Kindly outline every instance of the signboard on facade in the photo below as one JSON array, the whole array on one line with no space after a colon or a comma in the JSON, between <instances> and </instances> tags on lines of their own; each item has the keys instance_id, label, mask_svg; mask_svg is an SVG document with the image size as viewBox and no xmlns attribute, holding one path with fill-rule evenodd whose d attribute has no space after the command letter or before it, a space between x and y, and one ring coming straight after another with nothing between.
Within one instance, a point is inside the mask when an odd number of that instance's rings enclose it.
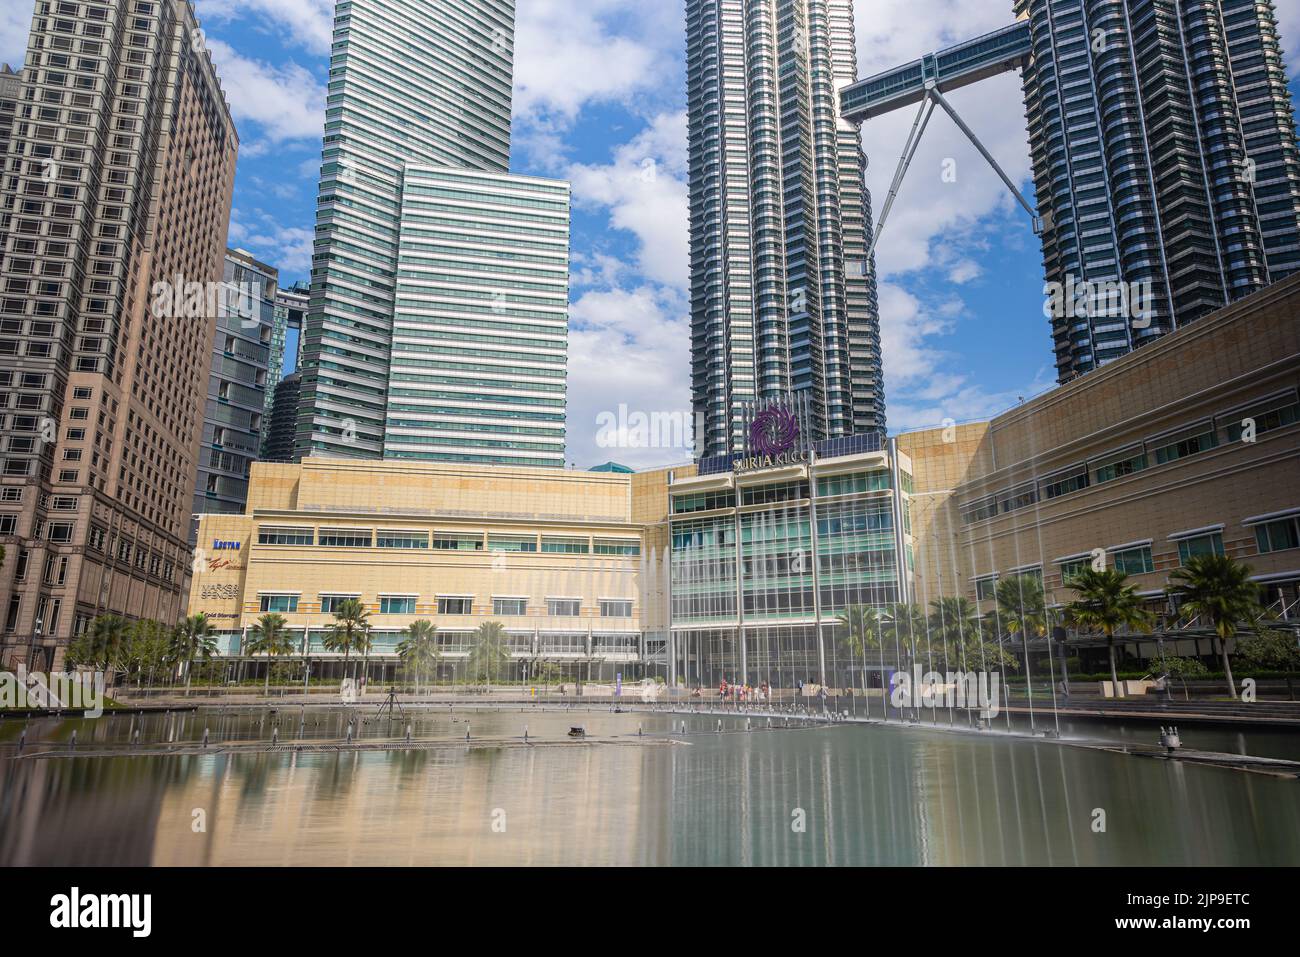
<instances>
[{"instance_id":1,"label":"signboard on facade","mask_svg":"<svg viewBox=\"0 0 1300 957\"><path fill-rule=\"evenodd\" d=\"M733 461L733 472L742 473L763 469L810 463L813 453L802 440L803 436L798 419L791 409L782 405L769 405L756 412L749 422L747 434L746 455Z\"/></svg>"}]
</instances>

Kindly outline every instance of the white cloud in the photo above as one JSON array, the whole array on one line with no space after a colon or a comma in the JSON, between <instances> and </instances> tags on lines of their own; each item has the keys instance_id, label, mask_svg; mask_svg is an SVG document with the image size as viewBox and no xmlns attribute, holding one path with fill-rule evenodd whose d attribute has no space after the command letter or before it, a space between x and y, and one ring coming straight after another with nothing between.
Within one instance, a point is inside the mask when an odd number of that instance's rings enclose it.
<instances>
[{"instance_id":1,"label":"white cloud","mask_svg":"<svg viewBox=\"0 0 1300 957\"><path fill-rule=\"evenodd\" d=\"M1029 381L1008 389L991 391L973 381L970 374L950 370L962 358L941 346L943 339L951 335L966 316L959 300L949 298L932 305L897 284L886 282L880 288L882 349L885 359L887 414L891 431L895 432L941 425L946 418L958 422L987 418L1012 406L1020 398L1038 394L1054 386L1054 367L1040 366Z\"/></svg>"},{"instance_id":2,"label":"white cloud","mask_svg":"<svg viewBox=\"0 0 1300 957\"><path fill-rule=\"evenodd\" d=\"M250 146L255 140L246 126L253 124L253 131L274 144L301 139L318 139L323 135L325 87L305 68L291 60L276 65L243 57L223 41L208 39L208 45L244 146Z\"/></svg>"},{"instance_id":3,"label":"white cloud","mask_svg":"<svg viewBox=\"0 0 1300 957\"><path fill-rule=\"evenodd\" d=\"M877 249L877 266L883 277L921 270L931 265L935 243L997 213L1028 217L1016 204L1004 184L946 113L935 109L886 224L881 245ZM880 49L897 50L894 66L955 41L950 29L929 25L945 23L948 16L970 23L969 38L1010 20L996 4L962 4L944 0L883 0L872 5L870 17L858 9L859 51L870 48L873 52L869 65L860 51L860 75L867 76L883 67ZM947 98L1022 191L1029 190L1030 158L1019 73L1010 73L949 94ZM863 141L869 160L867 179L877 217L881 211L918 108L910 107L867 121L862 128ZM864 37L863 21L872 22L874 31ZM1025 193L1031 204L1037 202L1031 191ZM945 169L953 170L955 177L945 178ZM883 32L892 23L893 33Z\"/></svg>"},{"instance_id":4,"label":"white cloud","mask_svg":"<svg viewBox=\"0 0 1300 957\"><path fill-rule=\"evenodd\" d=\"M984 278L980 258L991 248L1028 229L1028 220L1003 183L946 113L935 110L890 214L877 250L887 415L892 431L938 424L947 417L959 421L989 415L1013 403L1016 393L988 392L975 384L976 372L953 346L969 318L964 303L950 291ZM1011 23L1010 3L970 3L959 0L879 0L870 4L857 3L856 23L860 76L867 76ZM1033 204L1028 141L1019 73L1010 73L947 95L950 102ZM911 107L866 122L862 127L874 213L879 216L918 107ZM1042 319L1037 314L1021 319L1026 328ZM1028 264L1036 266L1036 251L1026 250ZM936 285L936 279L949 284L948 290Z\"/></svg>"},{"instance_id":5,"label":"white cloud","mask_svg":"<svg viewBox=\"0 0 1300 957\"><path fill-rule=\"evenodd\" d=\"M614 288L585 293L570 306L568 455L582 467L611 460L636 468L657 466L690 460L689 437L690 408L689 387L689 308L684 294L668 287L645 284L628 289ZM644 447L645 436L637 433L635 415L667 414L678 427L660 430L665 444L681 440L677 447ZM601 428L603 414L619 420L620 405L625 407L621 420L632 423L632 431L621 433Z\"/></svg>"},{"instance_id":6,"label":"white cloud","mask_svg":"<svg viewBox=\"0 0 1300 957\"><path fill-rule=\"evenodd\" d=\"M264 28L273 25L279 27L278 36L286 46L297 46L317 54L327 54L331 48L334 0L196 0L196 12L201 23L206 25L238 23L242 29Z\"/></svg>"},{"instance_id":7,"label":"white cloud","mask_svg":"<svg viewBox=\"0 0 1300 957\"><path fill-rule=\"evenodd\" d=\"M274 217L260 209L254 210L251 221L245 220L241 211L235 208L231 214L227 240L229 246L244 248L269 265L277 267L282 272L282 280L289 275L310 275L314 233L311 229L283 226Z\"/></svg>"},{"instance_id":8,"label":"white cloud","mask_svg":"<svg viewBox=\"0 0 1300 957\"><path fill-rule=\"evenodd\" d=\"M33 4L27 0L11 0L0 6L0 63L7 63L16 71L24 66L28 37L33 16Z\"/></svg>"},{"instance_id":9,"label":"white cloud","mask_svg":"<svg viewBox=\"0 0 1300 957\"><path fill-rule=\"evenodd\" d=\"M1300 4L1284 1L1275 5L1281 44L1289 74L1289 78L1293 81L1297 80L1300 73Z\"/></svg>"},{"instance_id":10,"label":"white cloud","mask_svg":"<svg viewBox=\"0 0 1300 957\"><path fill-rule=\"evenodd\" d=\"M638 241L637 265L641 274L652 281L684 289L688 281L688 194L685 180L686 134L684 114L676 113L657 115L635 138L615 149L613 162L605 165L573 164L564 173L572 183L575 206L588 209L608 208L610 227L634 233Z\"/></svg>"},{"instance_id":11,"label":"white cloud","mask_svg":"<svg viewBox=\"0 0 1300 957\"><path fill-rule=\"evenodd\" d=\"M610 164L573 164L564 171L573 184L574 204L582 210L606 213L616 243L629 233L637 248L632 258L599 248L574 255L573 287L583 291L570 307L569 458L585 466L612 459L636 468L665 465L690 459L690 356L685 115L673 112L657 115L629 141L615 148ZM617 417L622 405L626 416L659 414L667 430L651 437L654 447L647 447L632 418L630 434L611 434L598 417L605 414Z\"/></svg>"},{"instance_id":12,"label":"white cloud","mask_svg":"<svg viewBox=\"0 0 1300 957\"><path fill-rule=\"evenodd\" d=\"M680 104L684 88L682 73L684 8L682 2L631 0L583 0L579 8L570 0L519 0L516 9L513 116L516 145L524 148L534 160L548 167L558 166L567 150L562 134L571 127L583 109L592 103L619 103L645 116Z\"/></svg>"}]
</instances>

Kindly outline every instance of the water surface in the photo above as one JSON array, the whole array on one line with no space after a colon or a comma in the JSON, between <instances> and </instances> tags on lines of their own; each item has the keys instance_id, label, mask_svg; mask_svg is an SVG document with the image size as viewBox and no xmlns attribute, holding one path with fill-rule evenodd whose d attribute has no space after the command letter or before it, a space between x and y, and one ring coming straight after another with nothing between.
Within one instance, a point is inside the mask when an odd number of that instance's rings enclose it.
<instances>
[{"instance_id":1,"label":"water surface","mask_svg":"<svg viewBox=\"0 0 1300 957\"><path fill-rule=\"evenodd\" d=\"M728 718L718 734L715 718L581 711L436 711L389 722L364 709L359 740L400 739L409 721L415 736L447 745L431 750L0 759L0 864L311 865L896 865L1300 864L1300 781L1093 751L997 735L976 736L897 727L840 725L769 731L760 719L746 733L743 718ZM290 707L274 714L259 710L39 722L30 727L28 751L66 747L74 729L80 747L128 743L139 726L142 744L198 740L206 726L214 741L250 741L342 739L348 715L341 709L301 712ZM1292 756L1300 749L1294 733L1182 729L1187 747ZM1081 736L1150 741L1156 729L1079 723L1062 729ZM599 743L570 742L564 732L581 723ZM0 721L0 741L14 742L20 724ZM525 724L535 745L521 743ZM685 720L688 733L670 735Z\"/></svg>"}]
</instances>

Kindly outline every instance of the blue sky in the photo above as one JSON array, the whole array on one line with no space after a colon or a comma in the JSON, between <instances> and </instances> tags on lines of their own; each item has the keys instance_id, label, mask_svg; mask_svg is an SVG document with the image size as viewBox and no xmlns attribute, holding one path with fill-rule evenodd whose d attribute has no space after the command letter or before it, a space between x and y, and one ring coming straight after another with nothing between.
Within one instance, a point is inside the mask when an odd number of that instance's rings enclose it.
<instances>
[{"instance_id":1,"label":"blue sky","mask_svg":"<svg viewBox=\"0 0 1300 957\"><path fill-rule=\"evenodd\" d=\"M683 0L517 0L512 169L572 181L574 201L571 301L569 458L581 468L612 458L639 467L686 460L685 448L601 447L597 416L618 411L685 413L689 407ZM1043 316L1040 252L1026 216L946 116L935 114L878 250L887 404L891 431L986 417L1054 384L1048 322ZM195 0L242 139L229 240L279 268L283 283L308 278L333 0ZM856 16L861 77L1009 21L1011 0L858 0ZM1007 170L1030 191L1027 140L1018 78L1010 74L955 93L952 102ZM910 110L865 125L869 185L880 206L912 118ZM0 14L0 59L21 62L31 10L29 0L12 0ZM1283 3L1278 8L1292 77L1300 59L1300 3ZM956 160L956 182L944 182L939 173L947 159Z\"/></svg>"}]
</instances>

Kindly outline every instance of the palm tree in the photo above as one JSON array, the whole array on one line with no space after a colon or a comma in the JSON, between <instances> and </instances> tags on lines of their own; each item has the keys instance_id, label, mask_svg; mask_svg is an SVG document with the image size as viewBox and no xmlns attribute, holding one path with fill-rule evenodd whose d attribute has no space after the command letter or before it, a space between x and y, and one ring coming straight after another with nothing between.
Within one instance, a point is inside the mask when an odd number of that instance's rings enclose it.
<instances>
[{"instance_id":1,"label":"palm tree","mask_svg":"<svg viewBox=\"0 0 1300 957\"><path fill-rule=\"evenodd\" d=\"M937 650L946 668L954 665L963 666L967 649L982 645L981 628L976 607L964 596L945 596L931 602L931 612L928 626L944 647Z\"/></svg>"},{"instance_id":2,"label":"palm tree","mask_svg":"<svg viewBox=\"0 0 1300 957\"><path fill-rule=\"evenodd\" d=\"M869 605L853 605L847 607L837 615L837 620L845 629L845 633L841 641L849 653L851 661L863 661L862 680L863 693L866 694L866 652L868 648L883 649L883 638L884 622L877 609Z\"/></svg>"},{"instance_id":3,"label":"palm tree","mask_svg":"<svg viewBox=\"0 0 1300 957\"><path fill-rule=\"evenodd\" d=\"M926 615L922 605L911 603L896 603L892 608L887 626L901 646L905 649L910 659L915 660L917 656L917 642L925 637L927 625Z\"/></svg>"},{"instance_id":4,"label":"palm tree","mask_svg":"<svg viewBox=\"0 0 1300 957\"><path fill-rule=\"evenodd\" d=\"M1059 616L1057 610L1047 606L1045 594L1040 579L1032 575L1023 575L1000 580L996 587L995 596L1000 622L1007 632L1019 635L1026 644L1026 661L1028 654L1027 642L1030 637L1047 637ZM1062 647L1061 668L1068 692L1068 676ZM1050 658L1051 650L1049 641L1048 654Z\"/></svg>"},{"instance_id":5,"label":"palm tree","mask_svg":"<svg viewBox=\"0 0 1300 957\"><path fill-rule=\"evenodd\" d=\"M427 620L412 621L403 632L404 638L397 646L397 652L403 663L404 667L414 673L416 694L420 694L420 677L432 666L436 669L440 656L436 636L436 629L433 623Z\"/></svg>"},{"instance_id":6,"label":"palm tree","mask_svg":"<svg viewBox=\"0 0 1300 957\"><path fill-rule=\"evenodd\" d=\"M85 633L73 642L68 651L68 661L75 667L87 667L111 675L123 668L123 655L129 624L124 619L111 615L101 615L94 619Z\"/></svg>"},{"instance_id":7,"label":"palm tree","mask_svg":"<svg viewBox=\"0 0 1300 957\"><path fill-rule=\"evenodd\" d=\"M509 659L509 653L505 628L500 622L482 622L472 635L471 646L467 660L468 676L475 681L485 681L490 689L490 682L495 677L499 677L502 669Z\"/></svg>"},{"instance_id":8,"label":"palm tree","mask_svg":"<svg viewBox=\"0 0 1300 957\"><path fill-rule=\"evenodd\" d=\"M1099 632L1106 638L1112 681L1117 696L1125 697L1118 678L1115 651L1115 632L1122 628L1135 629L1150 627L1153 617L1143 606L1143 601L1136 591L1136 586L1127 583L1128 574L1115 569L1095 570L1086 566L1071 577L1069 587L1078 594L1078 598L1068 603L1064 610L1065 619L1078 629Z\"/></svg>"},{"instance_id":9,"label":"palm tree","mask_svg":"<svg viewBox=\"0 0 1300 957\"><path fill-rule=\"evenodd\" d=\"M348 658L353 650L368 651L370 647L368 612L358 599L350 598L340 602L335 610L335 622L329 626L322 640L323 647L327 650L336 653L342 651L344 655L346 674Z\"/></svg>"},{"instance_id":10,"label":"palm tree","mask_svg":"<svg viewBox=\"0 0 1300 957\"><path fill-rule=\"evenodd\" d=\"M217 643L212 634L212 630L209 620L205 614L201 613L183 619L175 628L173 636L178 657L185 665L185 693L188 697L190 689L192 665L195 657L199 656L206 660L212 657L217 649Z\"/></svg>"},{"instance_id":11,"label":"palm tree","mask_svg":"<svg viewBox=\"0 0 1300 957\"><path fill-rule=\"evenodd\" d=\"M279 613L268 613L261 616L255 624L250 627L246 650L248 654L265 654L269 656L266 674L264 694L269 695L269 679L273 660L278 656L292 654L294 650L294 643L287 627L287 620Z\"/></svg>"},{"instance_id":12,"label":"palm tree","mask_svg":"<svg viewBox=\"0 0 1300 957\"><path fill-rule=\"evenodd\" d=\"M1044 594L1041 584L1036 577L1025 575L1000 580L996 586L995 597L999 615L1003 626L1010 632L1026 639L1031 635L1040 636L1045 633L1047 623Z\"/></svg>"},{"instance_id":13,"label":"palm tree","mask_svg":"<svg viewBox=\"0 0 1300 957\"><path fill-rule=\"evenodd\" d=\"M1185 565L1171 574L1172 594L1180 600L1179 610L1188 618L1203 617L1213 626L1217 648L1222 661L1228 690L1234 700L1237 696L1226 643L1237 634L1239 622L1257 619L1261 613L1259 586L1250 579L1252 568L1225 555L1205 554L1190 557Z\"/></svg>"}]
</instances>

